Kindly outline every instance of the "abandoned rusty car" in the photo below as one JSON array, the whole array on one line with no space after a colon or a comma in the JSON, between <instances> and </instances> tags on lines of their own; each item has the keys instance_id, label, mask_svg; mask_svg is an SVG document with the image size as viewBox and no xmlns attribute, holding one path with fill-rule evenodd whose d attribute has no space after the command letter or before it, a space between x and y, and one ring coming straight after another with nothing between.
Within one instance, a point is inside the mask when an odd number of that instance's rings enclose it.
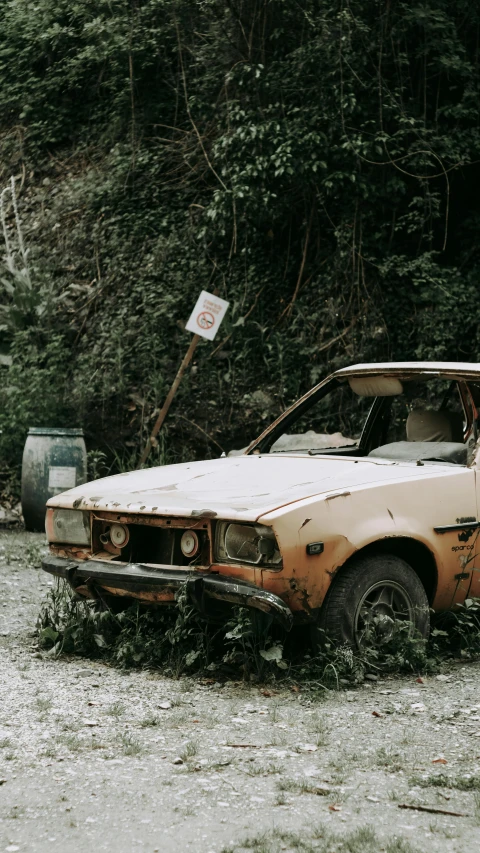
<instances>
[{"instance_id":1,"label":"abandoned rusty car","mask_svg":"<svg viewBox=\"0 0 480 853\"><path fill-rule=\"evenodd\" d=\"M309 622L338 640L360 645L373 637L381 642L400 621L425 637L429 632L430 610L447 610L480 592L477 551L479 490L477 434L480 399L480 364L414 362L358 365L336 371L294 404L241 453L214 460L157 467L113 476L57 494L48 501L46 527L51 550L42 568L67 581L81 596L104 599L121 596L160 605L174 603L177 591L185 585L189 598L206 617L227 618L229 608L236 604L271 614L287 629L297 622Z\"/></svg>"}]
</instances>

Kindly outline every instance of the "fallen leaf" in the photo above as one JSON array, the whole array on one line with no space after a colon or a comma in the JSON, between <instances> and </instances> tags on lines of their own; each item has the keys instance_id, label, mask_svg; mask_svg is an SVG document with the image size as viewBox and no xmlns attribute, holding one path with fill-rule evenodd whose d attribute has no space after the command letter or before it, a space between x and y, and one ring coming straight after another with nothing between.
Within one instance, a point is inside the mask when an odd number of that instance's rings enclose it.
<instances>
[{"instance_id":1,"label":"fallen leaf","mask_svg":"<svg viewBox=\"0 0 480 853\"><path fill-rule=\"evenodd\" d=\"M372 715L378 718L380 718L384 716L379 712L375 710L372 713Z\"/></svg>"},{"instance_id":2,"label":"fallen leaf","mask_svg":"<svg viewBox=\"0 0 480 853\"><path fill-rule=\"evenodd\" d=\"M328 807L330 811L337 812L341 811L341 806L336 804L330 804L329 807Z\"/></svg>"},{"instance_id":3,"label":"fallen leaf","mask_svg":"<svg viewBox=\"0 0 480 853\"><path fill-rule=\"evenodd\" d=\"M268 698L272 697L274 695L273 692L265 689L260 691L262 695Z\"/></svg>"},{"instance_id":4,"label":"fallen leaf","mask_svg":"<svg viewBox=\"0 0 480 853\"><path fill-rule=\"evenodd\" d=\"M298 693L300 692L300 688L299 685L298 685L294 684L296 685L291 685L291 692Z\"/></svg>"},{"instance_id":5,"label":"fallen leaf","mask_svg":"<svg viewBox=\"0 0 480 853\"><path fill-rule=\"evenodd\" d=\"M440 756L438 757L433 759L432 762L434 764L440 764L445 765L448 763L446 759L442 756Z\"/></svg>"}]
</instances>

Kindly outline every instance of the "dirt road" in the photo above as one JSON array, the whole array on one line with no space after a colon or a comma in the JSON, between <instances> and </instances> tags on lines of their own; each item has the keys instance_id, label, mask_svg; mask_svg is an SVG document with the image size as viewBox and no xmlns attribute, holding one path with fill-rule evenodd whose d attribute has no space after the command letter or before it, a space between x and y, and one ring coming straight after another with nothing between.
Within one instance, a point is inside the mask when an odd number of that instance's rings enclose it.
<instances>
[{"instance_id":1,"label":"dirt road","mask_svg":"<svg viewBox=\"0 0 480 853\"><path fill-rule=\"evenodd\" d=\"M0 534L0 852L131 851L213 851L339 850L339 837L365 826L373 830L351 835L351 853L385 849L406 853L409 849L471 853L480 850L480 664L457 665L443 675L417 683L414 677L371 682L356 690L328 694L323 701L312 700L307 690L298 694L283 689L266 696L259 685L204 683L195 678L167 679L156 673L123 671L81 659L59 660L38 651L32 633L39 604L52 580L36 567L44 539L32 534L5 532ZM464 817L416 810L408 805L459 813Z\"/></svg>"}]
</instances>

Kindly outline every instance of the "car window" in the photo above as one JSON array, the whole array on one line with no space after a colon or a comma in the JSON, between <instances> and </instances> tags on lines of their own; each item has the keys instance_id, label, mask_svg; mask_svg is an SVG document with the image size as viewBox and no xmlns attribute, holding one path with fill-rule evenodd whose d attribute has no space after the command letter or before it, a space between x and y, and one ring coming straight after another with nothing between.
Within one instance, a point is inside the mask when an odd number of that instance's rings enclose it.
<instances>
[{"instance_id":1,"label":"car window","mask_svg":"<svg viewBox=\"0 0 480 853\"><path fill-rule=\"evenodd\" d=\"M350 377L348 382L335 380L320 392L320 397L299 405L298 414L294 411L285 416L283 432L281 422L272 435L270 453L295 452L320 452L338 449L342 454L354 453L357 446L362 455L384 445L408 441L435 441L446 440L462 444L469 436L469 428L473 420L476 398L480 403L480 384L470 391L466 383L432 377L364 377ZM446 423L447 438L438 437L438 422ZM430 437L427 433L429 424L437 423ZM263 445L264 451L269 448L268 439ZM448 417L435 418L437 412Z\"/></svg>"},{"instance_id":2,"label":"car window","mask_svg":"<svg viewBox=\"0 0 480 853\"><path fill-rule=\"evenodd\" d=\"M270 449L270 453L292 451L315 451L326 449L353 447L357 446L368 414L373 403L374 397L361 397L353 392L347 382L336 386L320 400L314 404L286 426L285 432L277 435Z\"/></svg>"},{"instance_id":3,"label":"car window","mask_svg":"<svg viewBox=\"0 0 480 853\"><path fill-rule=\"evenodd\" d=\"M407 440L407 419L410 413L419 410L428 410L434 412L447 412L456 427L456 440L463 441L463 434L467 427L467 420L464 406L457 381L453 381L434 378L403 382L404 393L391 398L390 410L386 432L382 443L386 444L401 441Z\"/></svg>"}]
</instances>

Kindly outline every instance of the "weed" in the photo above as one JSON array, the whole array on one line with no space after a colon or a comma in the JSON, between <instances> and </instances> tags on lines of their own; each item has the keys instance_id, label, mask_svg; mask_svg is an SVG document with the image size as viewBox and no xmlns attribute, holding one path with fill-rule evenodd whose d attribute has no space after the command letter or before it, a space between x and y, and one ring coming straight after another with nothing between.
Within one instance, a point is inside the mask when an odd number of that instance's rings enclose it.
<instances>
[{"instance_id":1,"label":"weed","mask_svg":"<svg viewBox=\"0 0 480 853\"><path fill-rule=\"evenodd\" d=\"M145 716L140 722L141 727L147 728L148 727L155 727L159 725L160 721L160 717L152 713Z\"/></svg>"},{"instance_id":2,"label":"weed","mask_svg":"<svg viewBox=\"0 0 480 853\"><path fill-rule=\"evenodd\" d=\"M47 697L38 697L35 701L38 711L43 712L49 711L53 704L51 699Z\"/></svg>"},{"instance_id":3,"label":"weed","mask_svg":"<svg viewBox=\"0 0 480 853\"><path fill-rule=\"evenodd\" d=\"M377 750L375 758L377 766L382 767L393 773L398 772L403 769L405 762L404 758L402 754L390 748L382 747Z\"/></svg>"},{"instance_id":4,"label":"weed","mask_svg":"<svg viewBox=\"0 0 480 853\"><path fill-rule=\"evenodd\" d=\"M140 742L129 732L124 732L126 733L122 733L118 736L118 740L121 746L123 754L126 756L138 756L142 754L143 748Z\"/></svg>"},{"instance_id":5,"label":"weed","mask_svg":"<svg viewBox=\"0 0 480 853\"><path fill-rule=\"evenodd\" d=\"M407 841L395 838L384 841L379 838L373 829L367 826L343 835L331 832L321 827L311 830L305 830L301 833L284 831L276 829L243 839L239 844L232 847L223 848L222 853L238 853L246 849L255 853L276 853L281 848L287 847L300 853L332 853L337 850L343 853L377 853L381 849L388 853L416 853L416 849ZM286 805L287 801L283 793L278 793L276 800L276 805Z\"/></svg>"},{"instance_id":6,"label":"weed","mask_svg":"<svg viewBox=\"0 0 480 853\"><path fill-rule=\"evenodd\" d=\"M0 739L0 748L7 748L11 746L11 739L7 737Z\"/></svg>"},{"instance_id":7,"label":"weed","mask_svg":"<svg viewBox=\"0 0 480 853\"><path fill-rule=\"evenodd\" d=\"M457 832L451 830L450 828L435 821L429 824L429 831L433 834L440 834L448 839L452 839L457 836Z\"/></svg>"},{"instance_id":8,"label":"weed","mask_svg":"<svg viewBox=\"0 0 480 853\"><path fill-rule=\"evenodd\" d=\"M35 568L41 568L42 559L46 550L45 543L39 544L29 540L22 550L28 566Z\"/></svg>"},{"instance_id":9,"label":"weed","mask_svg":"<svg viewBox=\"0 0 480 853\"><path fill-rule=\"evenodd\" d=\"M398 792L393 789L390 789L387 794L389 801L394 802L394 803L398 802L401 798Z\"/></svg>"},{"instance_id":10,"label":"weed","mask_svg":"<svg viewBox=\"0 0 480 853\"><path fill-rule=\"evenodd\" d=\"M124 714L126 709L124 703L117 701L110 706L106 709L105 713L114 717L119 718Z\"/></svg>"},{"instance_id":11,"label":"weed","mask_svg":"<svg viewBox=\"0 0 480 853\"><path fill-rule=\"evenodd\" d=\"M190 741L186 743L183 749L180 753L180 758L185 762L187 762L193 758L198 754L198 744Z\"/></svg>"},{"instance_id":12,"label":"weed","mask_svg":"<svg viewBox=\"0 0 480 853\"><path fill-rule=\"evenodd\" d=\"M106 659L124 667L140 666L159 667L167 674L177 677L188 671L228 672L230 678L234 670L243 678L307 681L311 690L320 692L362 682L366 672L383 673L397 671L422 672L435 670L441 657L449 654L444 636L440 648L439 629L434 629L431 643L410 634L409 626L399 625L387 644L357 651L347 646L337 646L324 637L321 647L315 655L306 652L304 647L288 637L263 614L254 615L242 608L233 608L229 621L220 627L205 622L189 603L184 588L177 594L177 607L153 609L135 603L118 614L97 602L76 600L68 586L60 582L49 591L38 618L39 645L52 650L54 654L73 653ZM455 613L455 643L465 636L465 647L470 655L474 654L476 630L480 639L477 600L472 598L469 605ZM312 717L312 732L317 735L316 746L325 746L328 740L329 728L321 714ZM171 725L183 725L189 715L180 708L169 720ZM119 718L124 711L122 703L115 703L107 712ZM49 710L50 700L38 699L38 710ZM273 704L271 720L274 724L279 716L279 709ZM182 700L176 699L171 704L180 705ZM291 659L287 665L285 657L288 653ZM277 734L277 741L282 742L282 735Z\"/></svg>"},{"instance_id":13,"label":"weed","mask_svg":"<svg viewBox=\"0 0 480 853\"><path fill-rule=\"evenodd\" d=\"M412 777L410 781L413 786L424 787L436 787L449 788L464 791L480 791L480 774L450 776L445 773L439 773L437 774L430 774L424 777L416 776Z\"/></svg>"},{"instance_id":14,"label":"weed","mask_svg":"<svg viewBox=\"0 0 480 853\"><path fill-rule=\"evenodd\" d=\"M83 747L83 741L79 737L72 733L66 733L64 734L60 734L57 739L59 743L67 747L71 751L77 751Z\"/></svg>"},{"instance_id":15,"label":"weed","mask_svg":"<svg viewBox=\"0 0 480 853\"><path fill-rule=\"evenodd\" d=\"M310 781L306 780L298 780L290 778L282 778L277 783L277 790L281 792L288 792L298 794L315 794L324 793L321 788L321 786L316 785Z\"/></svg>"},{"instance_id":16,"label":"weed","mask_svg":"<svg viewBox=\"0 0 480 853\"><path fill-rule=\"evenodd\" d=\"M275 762L271 762L266 765L253 763L248 766L245 771L248 775L253 777L258 776L266 776L278 774L283 772L283 767Z\"/></svg>"}]
</instances>

